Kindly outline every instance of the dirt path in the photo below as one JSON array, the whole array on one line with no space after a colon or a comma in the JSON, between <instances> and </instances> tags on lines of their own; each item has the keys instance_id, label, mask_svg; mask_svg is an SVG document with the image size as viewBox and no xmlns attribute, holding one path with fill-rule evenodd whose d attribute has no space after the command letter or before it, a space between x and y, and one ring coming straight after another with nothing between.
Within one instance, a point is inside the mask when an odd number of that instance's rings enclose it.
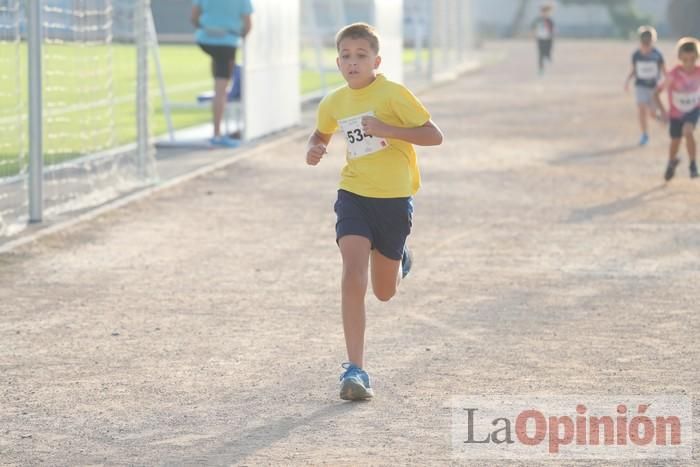
<instances>
[{"instance_id":1,"label":"dirt path","mask_svg":"<svg viewBox=\"0 0 700 467\"><path fill-rule=\"evenodd\" d=\"M345 353L339 314L339 257L334 241L332 208L343 146L336 143L321 167L303 165L303 141L212 174L0 258L0 463L57 465L98 464L441 464L451 464L449 397L464 394L696 394L700 388L698 290L700 275L700 182L690 182L685 159L671 185L662 185L667 130L654 126L651 146L639 149L632 99L620 91L628 66L629 44L602 42L570 42L557 45L554 68L544 78L537 78L531 44L499 44L492 48L508 50L508 60L421 96L447 137L442 148L419 150L425 185L417 198L412 244L416 257L414 271L392 303L368 302L368 368L375 381L376 400L365 404L342 403L337 397L337 380Z\"/></svg>"}]
</instances>

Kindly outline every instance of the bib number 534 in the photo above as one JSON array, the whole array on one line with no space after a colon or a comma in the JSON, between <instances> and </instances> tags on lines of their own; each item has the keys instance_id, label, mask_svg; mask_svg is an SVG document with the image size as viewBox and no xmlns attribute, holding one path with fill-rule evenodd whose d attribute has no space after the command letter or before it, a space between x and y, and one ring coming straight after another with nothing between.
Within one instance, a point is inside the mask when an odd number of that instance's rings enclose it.
<instances>
[{"instance_id":1,"label":"bib number 534","mask_svg":"<svg viewBox=\"0 0 700 467\"><path fill-rule=\"evenodd\" d=\"M366 138L372 138L372 136L365 133L360 129L353 129L355 130L351 130L347 131L347 135L348 141L352 144L356 142L361 142Z\"/></svg>"},{"instance_id":2,"label":"bib number 534","mask_svg":"<svg viewBox=\"0 0 700 467\"><path fill-rule=\"evenodd\" d=\"M383 138L370 136L362 130L362 118L366 116L375 116L372 111L353 116L339 121L342 130L348 144L348 151L347 155L348 159L353 159L371 154L380 151L388 146L388 142Z\"/></svg>"}]
</instances>

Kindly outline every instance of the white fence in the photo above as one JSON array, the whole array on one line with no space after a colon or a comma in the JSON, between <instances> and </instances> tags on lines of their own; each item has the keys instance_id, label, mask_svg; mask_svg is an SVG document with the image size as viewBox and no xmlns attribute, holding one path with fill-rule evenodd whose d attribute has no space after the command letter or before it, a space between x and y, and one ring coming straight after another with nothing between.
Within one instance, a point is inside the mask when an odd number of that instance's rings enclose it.
<instances>
[{"instance_id":1,"label":"white fence","mask_svg":"<svg viewBox=\"0 0 700 467\"><path fill-rule=\"evenodd\" d=\"M154 79L149 79L149 28L151 0L0 0L0 236L12 235L32 221L56 218L65 212L92 207L158 180L152 125L151 96L157 93ZM243 81L243 135L249 140L298 124L302 100L301 83L315 82L316 97L343 83L335 65L334 33L349 22L366 21L376 26L382 38L383 72L393 80L421 79L427 82L456 75L475 42L470 0L254 0L253 29L244 46ZM129 72L122 68L126 56Z\"/></svg>"},{"instance_id":2,"label":"white fence","mask_svg":"<svg viewBox=\"0 0 700 467\"><path fill-rule=\"evenodd\" d=\"M472 0L302 0L301 31L302 69L317 72L321 90L310 93L305 97L315 98L341 84L335 63L334 35L343 25L356 21L365 21L377 27L381 37L382 72L393 80L413 82L417 81L432 82L456 76L473 55L476 39Z\"/></svg>"},{"instance_id":3,"label":"white fence","mask_svg":"<svg viewBox=\"0 0 700 467\"><path fill-rule=\"evenodd\" d=\"M0 0L0 5L15 16L1 15L0 24L15 23L14 38L0 42L0 47L16 56L15 62L21 64L9 70L23 79L15 79L13 87L3 86L2 94L14 93L21 102L12 107L14 115L2 117L21 121L14 143L3 135L0 153L0 235L13 234L28 223L56 217L67 211L83 209L103 203L155 180L155 158L149 135L148 66L144 56L146 50L147 0L38 0L34 1ZM137 64L128 76L114 66L116 54L128 54ZM123 43L116 45L113 40L115 23L128 24ZM130 127L124 127L121 115L138 115ZM126 137L134 142L126 145L118 143Z\"/></svg>"}]
</instances>

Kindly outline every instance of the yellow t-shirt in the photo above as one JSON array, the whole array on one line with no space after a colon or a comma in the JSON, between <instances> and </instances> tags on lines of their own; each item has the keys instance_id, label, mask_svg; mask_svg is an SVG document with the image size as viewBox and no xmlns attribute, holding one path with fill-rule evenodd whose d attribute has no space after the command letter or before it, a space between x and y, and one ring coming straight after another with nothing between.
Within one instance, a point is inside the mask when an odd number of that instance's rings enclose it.
<instances>
[{"instance_id":1,"label":"yellow t-shirt","mask_svg":"<svg viewBox=\"0 0 700 467\"><path fill-rule=\"evenodd\" d=\"M362 196L378 198L394 198L411 196L417 192L420 186L420 175L415 151L412 144L401 140L393 139L374 138L364 134L359 126L360 116L371 112L377 119L391 126L406 128L420 127L430 120L430 114L414 95L405 86L390 81L380 74L370 85L361 89L355 89L345 86L336 90L324 98L319 105L317 119L317 130L324 134L332 134L340 128L348 146L346 154L346 164L341 173L340 188Z\"/></svg>"}]
</instances>

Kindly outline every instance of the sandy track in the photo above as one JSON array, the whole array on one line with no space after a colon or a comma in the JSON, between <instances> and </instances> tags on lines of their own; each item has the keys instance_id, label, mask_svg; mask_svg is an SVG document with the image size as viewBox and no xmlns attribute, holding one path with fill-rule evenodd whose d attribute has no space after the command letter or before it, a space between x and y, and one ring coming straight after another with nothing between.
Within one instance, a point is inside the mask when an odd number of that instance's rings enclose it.
<instances>
[{"instance_id":1,"label":"sandy track","mask_svg":"<svg viewBox=\"0 0 700 467\"><path fill-rule=\"evenodd\" d=\"M632 97L620 91L628 66L629 45L615 42L572 42L557 44L554 70L543 78L536 78L532 44L502 43L491 48L508 51L508 60L421 95L447 137L443 147L419 150L425 185L417 198L412 244L416 257L415 270L389 305L368 299L368 369L374 378L377 396L370 404L348 404L337 399L337 379L345 352L339 314L339 257L334 241L332 208L343 146L335 142L327 159L316 169L303 165L303 141L240 163L0 257L0 462L10 464L407 464L446 464L458 462L451 457L449 397L462 394L695 394L700 390L697 287L700 276L700 183L688 180L686 159L669 187L661 184L667 140L665 128L653 127L651 146L639 149Z\"/></svg>"}]
</instances>

